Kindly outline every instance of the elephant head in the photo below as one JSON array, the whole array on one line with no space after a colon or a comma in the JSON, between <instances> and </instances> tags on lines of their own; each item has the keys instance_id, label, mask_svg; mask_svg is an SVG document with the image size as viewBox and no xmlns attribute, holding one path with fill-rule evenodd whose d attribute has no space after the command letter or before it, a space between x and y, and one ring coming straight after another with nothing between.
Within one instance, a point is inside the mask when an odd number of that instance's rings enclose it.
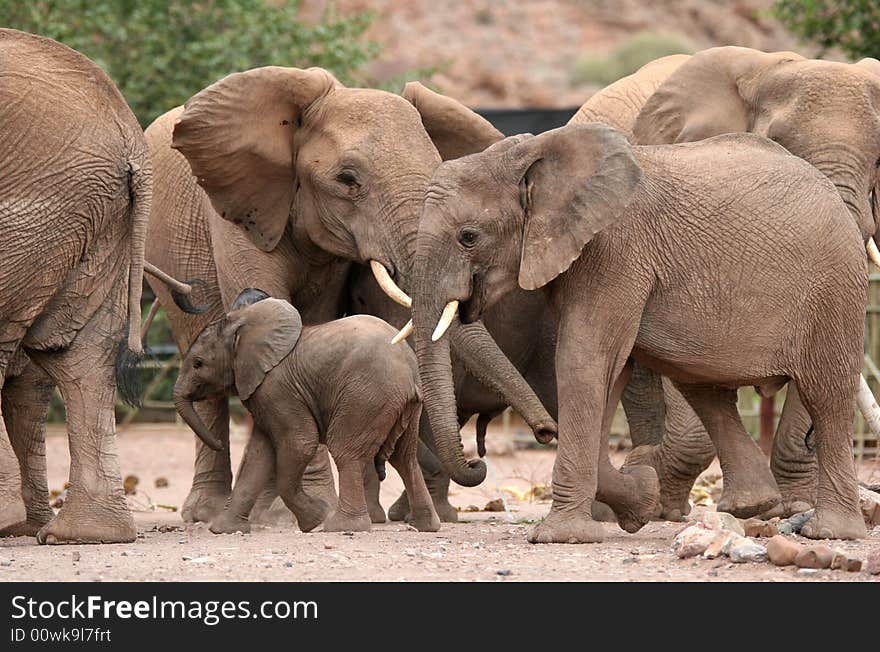
<instances>
[{"instance_id":1,"label":"elephant head","mask_svg":"<svg viewBox=\"0 0 880 652\"><path fill-rule=\"evenodd\" d=\"M746 48L729 46L705 50L693 56L676 70L655 92L645 104L634 126L634 143L657 144L694 141L725 133L747 131L770 138L823 172L835 185L868 243L876 228L880 154L880 63L871 58L852 64L807 59L790 52L766 53Z\"/></svg>"},{"instance_id":2,"label":"elephant head","mask_svg":"<svg viewBox=\"0 0 880 652\"><path fill-rule=\"evenodd\" d=\"M345 88L325 70L267 67L230 75L190 98L174 131L173 146L182 152L219 215L243 228L258 248L271 251L288 229L293 233L295 248L301 242L347 260L369 264L380 286L396 301L409 308L411 300L404 288L410 286L418 225L427 183L441 160L481 151L503 137L492 125L456 101L433 92L415 82L407 84L402 97L378 90ZM545 438L555 432L555 424L533 392L480 323L465 329L456 324L452 330L453 348L469 368L486 374L481 379L491 386ZM422 388L433 431L459 431L453 404L450 408L442 381ZM452 475L460 484L475 485L485 477L485 467L476 466L468 476Z\"/></svg>"},{"instance_id":3,"label":"elephant head","mask_svg":"<svg viewBox=\"0 0 880 652\"><path fill-rule=\"evenodd\" d=\"M302 322L298 311L288 302L271 298L261 291L250 288L240 294L230 312L224 317L208 325L202 332L187 352L181 364L179 375L174 388L174 403L179 414L205 444L215 450L222 450L222 445L200 418L194 407L195 402L224 395L233 389L243 402L251 397L263 381L267 373L277 366L294 348L302 331Z\"/></svg>"},{"instance_id":4,"label":"elephant head","mask_svg":"<svg viewBox=\"0 0 880 652\"><path fill-rule=\"evenodd\" d=\"M569 125L538 136L515 136L499 142L481 153L444 163L436 171L428 189L419 232L415 265L413 319L422 385L437 381L432 375L449 375L449 346L444 334L458 310L463 323L478 321L485 310L518 285L528 291L544 287L569 268L596 233L625 219L630 201L643 175L624 134L601 124ZM465 460L458 431L434 433L438 454L448 472L466 474L473 463ZM452 395L451 384L445 390Z\"/></svg>"}]
</instances>

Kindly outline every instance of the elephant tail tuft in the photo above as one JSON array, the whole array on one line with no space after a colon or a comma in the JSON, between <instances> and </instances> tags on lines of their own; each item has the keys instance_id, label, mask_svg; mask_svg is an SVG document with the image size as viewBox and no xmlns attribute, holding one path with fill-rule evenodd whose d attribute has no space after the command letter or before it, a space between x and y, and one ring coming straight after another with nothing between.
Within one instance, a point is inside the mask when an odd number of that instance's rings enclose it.
<instances>
[{"instance_id":1,"label":"elephant tail tuft","mask_svg":"<svg viewBox=\"0 0 880 652\"><path fill-rule=\"evenodd\" d=\"M127 338L123 338L120 342L115 359L115 375L117 388L120 396L125 403L133 407L141 407L143 388L140 375L140 365L144 358L144 351L134 351L129 347Z\"/></svg>"}]
</instances>

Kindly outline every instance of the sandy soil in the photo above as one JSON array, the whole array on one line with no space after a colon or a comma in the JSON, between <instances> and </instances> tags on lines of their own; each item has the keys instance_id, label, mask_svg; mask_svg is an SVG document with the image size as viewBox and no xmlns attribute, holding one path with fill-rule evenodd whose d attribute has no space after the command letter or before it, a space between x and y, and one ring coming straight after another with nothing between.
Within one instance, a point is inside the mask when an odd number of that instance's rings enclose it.
<instances>
[{"instance_id":1,"label":"sandy soil","mask_svg":"<svg viewBox=\"0 0 880 652\"><path fill-rule=\"evenodd\" d=\"M455 488L451 500L457 507L480 506L504 494L511 512L462 512L460 524L445 524L438 533L419 533L398 522L375 526L371 533L302 533L290 525L261 528L248 535L213 535L202 525L185 525L178 514L163 508L147 509L150 504L181 506L189 488L194 448L189 431L173 426L150 425L129 428L118 436L123 473L139 477L138 492L130 498L140 532L137 542L127 545L40 547L30 538L0 539L0 581L12 581L263 580L516 581L580 580L634 581L869 581L868 574L826 570L808 574L766 564L732 564L727 560L677 559L668 549L673 536L684 526L679 523L651 523L633 536L608 523L605 542L591 545L529 545L524 538L530 522L544 516L550 502L521 500L505 489L522 492L538 484L549 483L554 453L548 450L520 450L490 434L490 474L483 486L471 489ZM48 441L51 488L61 488L67 476L66 437L54 431ZM403 486L390 466L382 490L382 504L388 508ZM839 547L863 557L869 548L880 546L880 528L875 528L868 541L840 543ZM234 458L240 456L246 437L243 429L234 430L232 440ZM862 466L862 478L880 479L880 466ZM156 488L158 478L167 479L168 487Z\"/></svg>"}]
</instances>

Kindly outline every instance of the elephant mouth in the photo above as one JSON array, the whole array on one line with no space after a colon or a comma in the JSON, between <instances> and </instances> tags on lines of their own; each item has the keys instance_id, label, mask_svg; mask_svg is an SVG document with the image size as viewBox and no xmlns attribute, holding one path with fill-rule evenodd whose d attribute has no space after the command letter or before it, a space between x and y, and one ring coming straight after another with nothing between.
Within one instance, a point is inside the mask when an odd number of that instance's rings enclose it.
<instances>
[{"instance_id":1,"label":"elephant mouth","mask_svg":"<svg viewBox=\"0 0 880 652\"><path fill-rule=\"evenodd\" d=\"M473 275L471 285L471 294L468 299L460 303L459 312L459 318L462 323L467 324L480 320L485 306L485 301L484 284L479 276Z\"/></svg>"}]
</instances>

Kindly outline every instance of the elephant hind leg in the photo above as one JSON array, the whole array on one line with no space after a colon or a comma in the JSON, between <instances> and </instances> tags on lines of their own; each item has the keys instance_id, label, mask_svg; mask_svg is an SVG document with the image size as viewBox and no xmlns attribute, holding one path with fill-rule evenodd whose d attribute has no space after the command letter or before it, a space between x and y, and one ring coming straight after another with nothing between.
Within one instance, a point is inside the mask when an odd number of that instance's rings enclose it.
<instances>
[{"instance_id":1,"label":"elephant hind leg","mask_svg":"<svg viewBox=\"0 0 880 652\"><path fill-rule=\"evenodd\" d=\"M867 529L859 508L858 487L853 458L851 429L853 412L852 398L855 394L855 382L857 375L838 382L825 377L816 381L797 379L800 396L814 424L814 437L818 460L818 479L815 515L804 525L801 534L806 537L816 539L858 539L867 537Z\"/></svg>"},{"instance_id":2,"label":"elephant hind leg","mask_svg":"<svg viewBox=\"0 0 880 652\"><path fill-rule=\"evenodd\" d=\"M0 536L35 536L40 529L51 520L54 514L50 507L46 473L45 436L46 421L54 385L49 377L33 363L28 363L21 374L6 380L2 390L3 404L3 416L12 446L18 459L21 472L21 495L26 505L26 519L0 531Z\"/></svg>"},{"instance_id":3,"label":"elephant hind leg","mask_svg":"<svg viewBox=\"0 0 880 652\"><path fill-rule=\"evenodd\" d=\"M770 466L783 498L783 502L778 515L789 515L806 511L815 505L816 497L818 464L815 451L806 446L805 437L812 423L809 414L804 406L795 383L789 382L784 405L773 443Z\"/></svg>"},{"instance_id":4,"label":"elephant hind leg","mask_svg":"<svg viewBox=\"0 0 880 652\"><path fill-rule=\"evenodd\" d=\"M403 431L397 441L389 461L402 478L410 507L411 518L413 526L420 531L439 531L441 523L423 476L418 459L421 405L417 400L408 405L399 423L403 426ZM444 485L448 487L448 480Z\"/></svg>"},{"instance_id":5,"label":"elephant hind leg","mask_svg":"<svg viewBox=\"0 0 880 652\"><path fill-rule=\"evenodd\" d=\"M676 385L702 421L717 451L722 470L724 488L717 509L741 518L749 518L763 513L781 502L781 497L771 473L765 456L745 430L737 410L736 401L737 395L736 390L709 385Z\"/></svg>"}]
</instances>

